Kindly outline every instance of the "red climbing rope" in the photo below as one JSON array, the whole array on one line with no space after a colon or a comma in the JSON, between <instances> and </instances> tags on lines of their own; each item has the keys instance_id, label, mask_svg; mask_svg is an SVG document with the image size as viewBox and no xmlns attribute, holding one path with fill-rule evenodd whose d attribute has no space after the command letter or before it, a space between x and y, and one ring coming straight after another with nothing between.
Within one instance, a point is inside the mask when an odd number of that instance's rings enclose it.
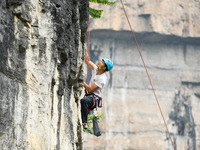
<instances>
[{"instance_id":1,"label":"red climbing rope","mask_svg":"<svg viewBox=\"0 0 200 150\"><path fill-rule=\"evenodd\" d=\"M174 143L173 142L168 128L163 114L162 111L161 107L157 98L153 85L149 74L143 58L141 51L138 44L135 36L131 25L127 14L123 3L122 0L120 0L127 20L132 33L136 44L141 57L142 61L148 77L150 83L155 97L157 103L162 117L166 128L172 144L174 149L175 150L176 150L175 147Z\"/></svg>"},{"instance_id":2,"label":"red climbing rope","mask_svg":"<svg viewBox=\"0 0 200 150\"><path fill-rule=\"evenodd\" d=\"M90 47L90 23L88 21L88 54L90 57L89 53ZM89 67L87 65L87 77L86 82L88 85L88 77Z\"/></svg>"}]
</instances>

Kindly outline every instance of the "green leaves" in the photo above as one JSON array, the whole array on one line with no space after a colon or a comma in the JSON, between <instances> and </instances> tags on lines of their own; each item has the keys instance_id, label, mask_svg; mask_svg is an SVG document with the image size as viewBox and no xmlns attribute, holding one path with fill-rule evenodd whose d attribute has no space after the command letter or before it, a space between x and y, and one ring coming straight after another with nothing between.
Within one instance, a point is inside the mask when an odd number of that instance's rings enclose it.
<instances>
[{"instance_id":1,"label":"green leaves","mask_svg":"<svg viewBox=\"0 0 200 150\"><path fill-rule=\"evenodd\" d=\"M101 13L102 15L103 10L100 10L94 9L90 7L89 10L89 12L90 16L96 19L97 18L101 18ZM107 0L90 0L90 2L101 4L106 5L113 5L117 2L110 2Z\"/></svg>"},{"instance_id":2,"label":"green leaves","mask_svg":"<svg viewBox=\"0 0 200 150\"><path fill-rule=\"evenodd\" d=\"M117 2L110 2L107 0L90 0L90 2L102 4L107 5L113 5Z\"/></svg>"},{"instance_id":3,"label":"green leaves","mask_svg":"<svg viewBox=\"0 0 200 150\"><path fill-rule=\"evenodd\" d=\"M98 10L91 8L89 8L89 10L90 16L96 19L97 18L101 18L101 13L102 15L103 10Z\"/></svg>"}]
</instances>

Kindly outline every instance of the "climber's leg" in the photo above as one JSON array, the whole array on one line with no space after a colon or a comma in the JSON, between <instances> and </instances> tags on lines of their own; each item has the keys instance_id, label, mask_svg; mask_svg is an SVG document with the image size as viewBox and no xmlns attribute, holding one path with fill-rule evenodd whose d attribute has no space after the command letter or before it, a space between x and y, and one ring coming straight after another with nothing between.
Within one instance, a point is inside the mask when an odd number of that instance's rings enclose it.
<instances>
[{"instance_id":1,"label":"climber's leg","mask_svg":"<svg viewBox=\"0 0 200 150\"><path fill-rule=\"evenodd\" d=\"M82 123L87 123L88 109L89 107L90 109L93 105L93 98L91 97L87 97L82 99L81 100L81 109Z\"/></svg>"}]
</instances>

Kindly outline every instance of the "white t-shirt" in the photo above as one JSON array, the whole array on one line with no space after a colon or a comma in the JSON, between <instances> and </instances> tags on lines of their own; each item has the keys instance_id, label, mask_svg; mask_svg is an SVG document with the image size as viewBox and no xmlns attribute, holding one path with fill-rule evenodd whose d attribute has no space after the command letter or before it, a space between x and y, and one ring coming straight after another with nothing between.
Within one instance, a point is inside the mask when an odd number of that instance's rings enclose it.
<instances>
[{"instance_id":1,"label":"white t-shirt","mask_svg":"<svg viewBox=\"0 0 200 150\"><path fill-rule=\"evenodd\" d=\"M97 67L95 64L94 69L93 71L92 69L92 76L90 82L89 86L90 84L90 86L94 84L96 84L99 88L95 91L93 93L99 96L100 96L100 95L103 91L106 84L107 77L105 73L104 73L100 75L96 75L97 71Z\"/></svg>"}]
</instances>

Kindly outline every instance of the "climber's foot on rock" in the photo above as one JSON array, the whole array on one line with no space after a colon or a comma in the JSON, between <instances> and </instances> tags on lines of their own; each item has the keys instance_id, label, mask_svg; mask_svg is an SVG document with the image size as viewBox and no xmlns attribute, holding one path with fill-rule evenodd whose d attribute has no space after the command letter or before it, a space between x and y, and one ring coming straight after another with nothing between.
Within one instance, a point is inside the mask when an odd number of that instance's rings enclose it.
<instances>
[{"instance_id":1,"label":"climber's foot on rock","mask_svg":"<svg viewBox=\"0 0 200 150\"><path fill-rule=\"evenodd\" d=\"M87 129L87 123L83 123L83 128L86 129Z\"/></svg>"}]
</instances>

